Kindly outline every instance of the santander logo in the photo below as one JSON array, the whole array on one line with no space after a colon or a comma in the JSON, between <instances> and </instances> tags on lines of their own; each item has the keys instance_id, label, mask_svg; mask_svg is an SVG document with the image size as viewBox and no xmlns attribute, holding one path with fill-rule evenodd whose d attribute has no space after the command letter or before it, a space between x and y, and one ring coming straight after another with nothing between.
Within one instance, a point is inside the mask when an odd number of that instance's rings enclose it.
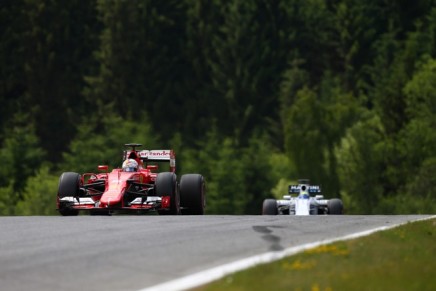
<instances>
[{"instance_id":1,"label":"santander logo","mask_svg":"<svg viewBox=\"0 0 436 291\"><path fill-rule=\"evenodd\" d=\"M167 152L165 150L161 152L149 152L149 155L152 156L166 156L170 154L171 153Z\"/></svg>"},{"instance_id":2,"label":"santander logo","mask_svg":"<svg viewBox=\"0 0 436 291\"><path fill-rule=\"evenodd\" d=\"M166 157L166 158L170 157L171 152L168 150L151 150L149 151L143 151L139 152L139 156L144 158L147 157Z\"/></svg>"}]
</instances>

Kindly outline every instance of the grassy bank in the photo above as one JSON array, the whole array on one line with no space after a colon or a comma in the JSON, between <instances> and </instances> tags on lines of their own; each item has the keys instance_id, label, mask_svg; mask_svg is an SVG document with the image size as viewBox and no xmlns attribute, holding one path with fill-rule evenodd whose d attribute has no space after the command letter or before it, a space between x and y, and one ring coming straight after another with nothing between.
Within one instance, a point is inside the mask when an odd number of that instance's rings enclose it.
<instances>
[{"instance_id":1,"label":"grassy bank","mask_svg":"<svg viewBox=\"0 0 436 291\"><path fill-rule=\"evenodd\" d=\"M270 264L262 265L230 275L220 280L193 290L302 290L321 291L350 290L436 290L436 219L410 223L385 231L379 232L363 238L321 246Z\"/></svg>"}]
</instances>

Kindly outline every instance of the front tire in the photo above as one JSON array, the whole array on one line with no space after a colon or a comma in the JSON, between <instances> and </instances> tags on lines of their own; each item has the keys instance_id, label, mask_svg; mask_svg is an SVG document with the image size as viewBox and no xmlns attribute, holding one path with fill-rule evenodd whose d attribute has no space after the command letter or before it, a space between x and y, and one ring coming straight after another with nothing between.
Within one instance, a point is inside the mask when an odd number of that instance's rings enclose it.
<instances>
[{"instance_id":1,"label":"front tire","mask_svg":"<svg viewBox=\"0 0 436 291\"><path fill-rule=\"evenodd\" d=\"M343 204L342 200L338 199L339 198L336 198L329 200L327 205L328 209L328 214L333 215L342 215L343 213Z\"/></svg>"},{"instance_id":2,"label":"front tire","mask_svg":"<svg viewBox=\"0 0 436 291\"><path fill-rule=\"evenodd\" d=\"M155 186L155 191L156 195L161 197L164 196L170 196L170 209L168 210L164 209L158 210L158 213L162 215L176 215L180 214L180 195L177 183L177 178L175 174L171 172L162 172L164 173L159 173L156 179Z\"/></svg>"},{"instance_id":3,"label":"front tire","mask_svg":"<svg viewBox=\"0 0 436 291\"><path fill-rule=\"evenodd\" d=\"M182 212L183 214L194 215L203 215L206 204L205 193L205 182L203 176L199 174L186 174L182 175L180 183L181 200Z\"/></svg>"},{"instance_id":4,"label":"front tire","mask_svg":"<svg viewBox=\"0 0 436 291\"><path fill-rule=\"evenodd\" d=\"M276 215L278 214L277 201L274 199L265 199L263 203L262 210L262 215Z\"/></svg>"},{"instance_id":5,"label":"front tire","mask_svg":"<svg viewBox=\"0 0 436 291\"><path fill-rule=\"evenodd\" d=\"M57 196L59 200L65 197L78 197L80 192L81 178L80 174L73 172L65 172L60 176ZM59 207L58 212L63 216L77 216L79 211L71 207L70 203L63 203L59 202Z\"/></svg>"}]
</instances>

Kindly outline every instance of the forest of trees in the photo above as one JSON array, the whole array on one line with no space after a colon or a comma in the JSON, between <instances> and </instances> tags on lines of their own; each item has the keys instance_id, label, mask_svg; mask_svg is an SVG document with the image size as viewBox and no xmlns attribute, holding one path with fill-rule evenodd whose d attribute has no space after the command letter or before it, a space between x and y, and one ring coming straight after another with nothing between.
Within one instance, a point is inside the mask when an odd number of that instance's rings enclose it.
<instances>
[{"instance_id":1,"label":"forest of trees","mask_svg":"<svg viewBox=\"0 0 436 291\"><path fill-rule=\"evenodd\" d=\"M100 163L119 168L125 143L142 143L146 149L175 149L179 175L190 172L202 173L207 181L207 214L260 214L263 199L286 194L288 184L300 178L309 178L312 183L321 185L326 198L341 197L347 214L398 214L436 213L436 1L430 0L169 0L163 1L141 0L1 0L0 8L0 215L56 215L56 195L59 176L63 171L94 172Z\"/></svg>"}]
</instances>

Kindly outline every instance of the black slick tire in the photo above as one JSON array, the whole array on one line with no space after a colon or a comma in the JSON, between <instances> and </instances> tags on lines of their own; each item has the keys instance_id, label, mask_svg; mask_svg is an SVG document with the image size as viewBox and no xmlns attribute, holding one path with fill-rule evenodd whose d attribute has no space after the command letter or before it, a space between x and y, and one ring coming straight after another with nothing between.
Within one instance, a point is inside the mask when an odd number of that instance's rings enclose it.
<instances>
[{"instance_id":1,"label":"black slick tire","mask_svg":"<svg viewBox=\"0 0 436 291\"><path fill-rule=\"evenodd\" d=\"M205 192L205 181L203 176L199 174L186 174L181 176L180 186L181 200L182 214L193 215L203 215L205 210L206 203Z\"/></svg>"},{"instance_id":2,"label":"black slick tire","mask_svg":"<svg viewBox=\"0 0 436 291\"><path fill-rule=\"evenodd\" d=\"M263 201L262 210L262 215L276 215L278 214L277 201L274 199L266 199Z\"/></svg>"},{"instance_id":3,"label":"black slick tire","mask_svg":"<svg viewBox=\"0 0 436 291\"><path fill-rule=\"evenodd\" d=\"M81 178L80 174L73 172L65 172L60 176L58 190L57 194L59 199L66 197L78 197L80 190ZM78 215L78 210L73 208L67 203L60 203L58 211L63 216L74 216Z\"/></svg>"},{"instance_id":4,"label":"black slick tire","mask_svg":"<svg viewBox=\"0 0 436 291\"><path fill-rule=\"evenodd\" d=\"M177 183L177 178L175 173L169 172L163 172L158 174L156 178L155 185L155 191L156 195L161 197L164 196L170 196L170 210L162 209L158 209L158 213L161 215L176 215L180 214L180 195Z\"/></svg>"},{"instance_id":5,"label":"black slick tire","mask_svg":"<svg viewBox=\"0 0 436 291\"><path fill-rule=\"evenodd\" d=\"M328 210L328 214L331 215L342 215L343 213L343 204L342 200L338 199L339 198L336 198L329 200L327 204Z\"/></svg>"}]
</instances>

